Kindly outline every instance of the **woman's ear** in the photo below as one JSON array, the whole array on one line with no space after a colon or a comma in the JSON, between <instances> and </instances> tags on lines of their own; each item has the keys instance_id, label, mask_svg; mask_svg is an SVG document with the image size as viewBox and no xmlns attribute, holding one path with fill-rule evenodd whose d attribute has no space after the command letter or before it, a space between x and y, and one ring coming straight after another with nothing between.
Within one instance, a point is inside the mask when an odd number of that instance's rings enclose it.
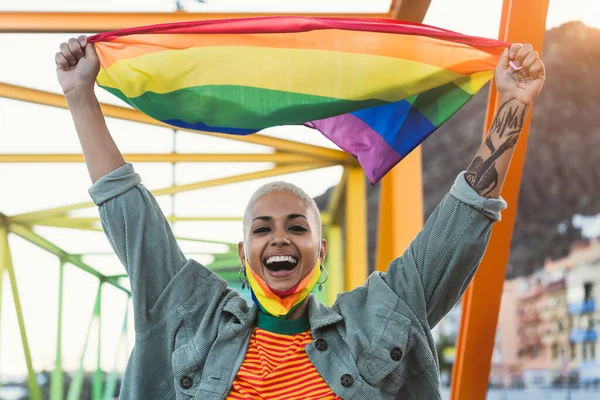
<instances>
[{"instance_id":1,"label":"woman's ear","mask_svg":"<svg viewBox=\"0 0 600 400\"><path fill-rule=\"evenodd\" d=\"M243 242L239 242L238 245L238 256L240 260L242 268L243 267L245 266L245 261L246 257L245 253L244 244Z\"/></svg>"},{"instance_id":2,"label":"woman's ear","mask_svg":"<svg viewBox=\"0 0 600 400\"><path fill-rule=\"evenodd\" d=\"M327 254L327 243L326 239L321 239L320 250L319 258L320 258L322 264L324 262Z\"/></svg>"}]
</instances>

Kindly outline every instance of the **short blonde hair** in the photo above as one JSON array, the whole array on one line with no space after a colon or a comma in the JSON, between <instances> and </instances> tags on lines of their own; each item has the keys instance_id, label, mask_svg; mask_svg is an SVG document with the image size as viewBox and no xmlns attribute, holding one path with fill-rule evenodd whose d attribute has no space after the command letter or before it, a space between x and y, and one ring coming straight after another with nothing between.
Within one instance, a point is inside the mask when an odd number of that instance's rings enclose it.
<instances>
[{"instance_id":1,"label":"short blonde hair","mask_svg":"<svg viewBox=\"0 0 600 400\"><path fill-rule=\"evenodd\" d=\"M320 236L322 235L322 225L320 212L317 205L312 197L311 197L303 190L297 186L291 183L282 181L275 181L261 186L252 195L246 207L243 218L243 233L245 238L248 232L250 224L250 213L255 204L264 196L274 192L285 192L293 194L298 198L308 207L310 211L314 213L317 219L318 224L317 229Z\"/></svg>"}]
</instances>

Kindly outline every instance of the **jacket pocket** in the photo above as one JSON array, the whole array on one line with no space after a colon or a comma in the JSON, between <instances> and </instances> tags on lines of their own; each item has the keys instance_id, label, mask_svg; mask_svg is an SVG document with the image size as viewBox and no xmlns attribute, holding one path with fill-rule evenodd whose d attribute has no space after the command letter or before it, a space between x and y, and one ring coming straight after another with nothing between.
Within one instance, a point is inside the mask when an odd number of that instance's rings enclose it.
<instances>
[{"instance_id":1,"label":"jacket pocket","mask_svg":"<svg viewBox=\"0 0 600 400\"><path fill-rule=\"evenodd\" d=\"M197 364L193 355L192 345L185 344L178 347L172 354L172 366L176 396L176 400L183 400L192 399L198 391L201 378L201 370Z\"/></svg>"},{"instance_id":2,"label":"jacket pocket","mask_svg":"<svg viewBox=\"0 0 600 400\"><path fill-rule=\"evenodd\" d=\"M393 310L388 310L385 314L379 315L382 321L377 333L367 351L363 354L358 356L358 369L365 380L373 387L378 387L386 393L397 393L404 383L409 373L407 362L407 354L409 350L409 337L411 329L411 319Z\"/></svg>"}]
</instances>

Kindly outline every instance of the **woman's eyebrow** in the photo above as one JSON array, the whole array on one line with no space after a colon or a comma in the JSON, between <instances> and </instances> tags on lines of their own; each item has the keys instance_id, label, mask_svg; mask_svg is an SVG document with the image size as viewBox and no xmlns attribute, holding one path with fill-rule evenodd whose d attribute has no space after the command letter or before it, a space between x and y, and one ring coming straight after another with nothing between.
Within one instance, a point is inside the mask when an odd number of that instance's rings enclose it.
<instances>
[{"instance_id":1,"label":"woman's eyebrow","mask_svg":"<svg viewBox=\"0 0 600 400\"><path fill-rule=\"evenodd\" d=\"M289 214L287 217L288 220L299 218L303 218L307 220L309 219L304 215L302 214ZM253 222L257 220L270 221L274 218L270 216L258 216L253 219Z\"/></svg>"},{"instance_id":2,"label":"woman's eyebrow","mask_svg":"<svg viewBox=\"0 0 600 400\"><path fill-rule=\"evenodd\" d=\"M293 219L299 218L303 218L308 220L308 219L305 215L301 214L289 214L288 216L288 220Z\"/></svg>"}]
</instances>

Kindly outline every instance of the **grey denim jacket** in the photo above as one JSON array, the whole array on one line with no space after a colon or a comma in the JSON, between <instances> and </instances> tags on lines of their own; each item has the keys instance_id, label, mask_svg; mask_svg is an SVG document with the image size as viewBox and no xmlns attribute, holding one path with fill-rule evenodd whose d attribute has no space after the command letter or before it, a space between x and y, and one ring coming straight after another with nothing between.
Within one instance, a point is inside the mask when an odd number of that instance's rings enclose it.
<instances>
[{"instance_id":1,"label":"grey denim jacket","mask_svg":"<svg viewBox=\"0 0 600 400\"><path fill-rule=\"evenodd\" d=\"M441 399L439 367L431 329L460 298L474 274L488 243L492 224L500 219L500 211L506 207L504 200L481 198L466 182L462 173L404 254L390 263L387 273L373 272L364 285L338 296L333 307L325 307L310 295L308 313L314 341L306 346L307 355L332 390L344 400L365 399ZM257 306L249 307L236 291L228 288L226 281L195 261L185 258L177 244L169 224L151 193L144 187L129 163L99 179L90 189L90 195L99 208L104 230L114 250L125 267L131 281L136 341L125 372L120 395L121 399L188 399L217 400L225 399L246 353L253 324L257 316Z\"/></svg>"}]
</instances>

